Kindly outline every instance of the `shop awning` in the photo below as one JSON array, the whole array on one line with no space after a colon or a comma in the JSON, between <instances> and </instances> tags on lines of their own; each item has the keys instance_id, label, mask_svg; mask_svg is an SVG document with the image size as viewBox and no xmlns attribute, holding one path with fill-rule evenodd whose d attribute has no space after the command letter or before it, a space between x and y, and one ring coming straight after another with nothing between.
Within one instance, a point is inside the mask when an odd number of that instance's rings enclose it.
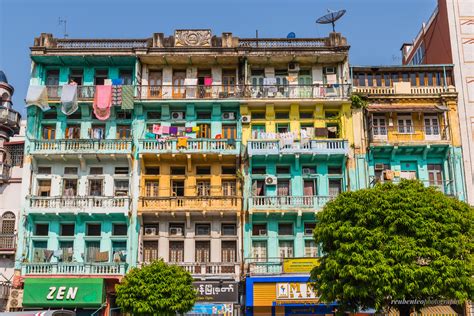
<instances>
[{"instance_id":1,"label":"shop awning","mask_svg":"<svg viewBox=\"0 0 474 316\"><path fill-rule=\"evenodd\" d=\"M26 278L24 284L23 306L35 308L89 308L100 307L104 302L105 297L104 286L104 280L97 278L85 278L81 279L71 278Z\"/></svg>"},{"instance_id":2,"label":"shop awning","mask_svg":"<svg viewBox=\"0 0 474 316\"><path fill-rule=\"evenodd\" d=\"M430 306L422 308L420 311L413 314L411 315L420 316L458 316L458 312L457 314L449 305L441 305L439 306ZM391 309L388 315L391 316L398 316L400 315L399 311L395 309Z\"/></svg>"},{"instance_id":3,"label":"shop awning","mask_svg":"<svg viewBox=\"0 0 474 316\"><path fill-rule=\"evenodd\" d=\"M418 112L427 113L439 113L444 112L449 110L446 106L436 105L426 105L420 106L422 105L412 106L396 106L380 104L372 104L367 107L367 112L381 112L385 113L389 112L406 113Z\"/></svg>"}]
</instances>

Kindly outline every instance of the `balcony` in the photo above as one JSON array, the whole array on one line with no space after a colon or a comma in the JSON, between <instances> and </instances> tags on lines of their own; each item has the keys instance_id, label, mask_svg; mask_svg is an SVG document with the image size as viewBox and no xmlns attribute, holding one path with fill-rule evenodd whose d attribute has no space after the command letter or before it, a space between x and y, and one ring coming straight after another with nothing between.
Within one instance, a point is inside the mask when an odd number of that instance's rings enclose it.
<instances>
[{"instance_id":1,"label":"balcony","mask_svg":"<svg viewBox=\"0 0 474 316\"><path fill-rule=\"evenodd\" d=\"M283 273L283 260L280 258L264 258L258 259L252 258L250 259L246 259L246 264L245 269L247 275L279 275Z\"/></svg>"},{"instance_id":2,"label":"balcony","mask_svg":"<svg viewBox=\"0 0 474 316\"><path fill-rule=\"evenodd\" d=\"M8 181L10 179L10 175L11 167L10 165L4 163L0 163L0 182Z\"/></svg>"},{"instance_id":3,"label":"balcony","mask_svg":"<svg viewBox=\"0 0 474 316\"><path fill-rule=\"evenodd\" d=\"M201 211L199 212L208 211L240 211L242 198L235 196L217 196L195 197L145 197L141 196L139 203L139 211L143 212L168 211Z\"/></svg>"},{"instance_id":4,"label":"balcony","mask_svg":"<svg viewBox=\"0 0 474 316\"><path fill-rule=\"evenodd\" d=\"M260 155L276 155L285 154L290 155L301 154L324 155L347 155L349 151L348 141L344 140L311 140L304 143L297 141L290 145L282 145L280 140L249 140L247 147L249 156Z\"/></svg>"},{"instance_id":5,"label":"balcony","mask_svg":"<svg viewBox=\"0 0 474 316\"><path fill-rule=\"evenodd\" d=\"M167 154L194 154L198 153L207 154L236 155L240 155L240 141L221 139L187 139L186 146L178 147L178 139L158 140L153 139L151 140L140 140L140 153Z\"/></svg>"},{"instance_id":6,"label":"balcony","mask_svg":"<svg viewBox=\"0 0 474 316\"><path fill-rule=\"evenodd\" d=\"M30 154L62 154L66 155L85 154L131 154L132 146L132 140L116 139L105 139L101 140L87 139L61 139L59 140L31 140Z\"/></svg>"},{"instance_id":7,"label":"balcony","mask_svg":"<svg viewBox=\"0 0 474 316\"><path fill-rule=\"evenodd\" d=\"M68 212L76 214L79 213L104 213L119 212L128 214L130 203L130 197L116 197L94 196L63 196L51 197L31 196L28 197L29 203L29 212L34 212L41 213L45 212L50 213Z\"/></svg>"},{"instance_id":8,"label":"balcony","mask_svg":"<svg viewBox=\"0 0 474 316\"><path fill-rule=\"evenodd\" d=\"M15 252L16 246L16 235L14 234L0 234L0 253L4 254L8 252L13 254Z\"/></svg>"},{"instance_id":9,"label":"balcony","mask_svg":"<svg viewBox=\"0 0 474 316\"><path fill-rule=\"evenodd\" d=\"M94 99L95 91L95 87L96 86L93 85L89 86L77 86L77 96L78 100L85 101L91 101ZM57 101L59 101L61 97L62 90L62 86L60 85L50 85L46 86L48 96L48 100Z\"/></svg>"},{"instance_id":10,"label":"balcony","mask_svg":"<svg viewBox=\"0 0 474 316\"><path fill-rule=\"evenodd\" d=\"M128 264L124 263L87 263L71 262L69 263L63 262L61 263L22 263L21 270L23 276L32 276L43 275L47 276L54 275L78 275L82 276L86 275L101 276L123 276L127 272Z\"/></svg>"},{"instance_id":11,"label":"balcony","mask_svg":"<svg viewBox=\"0 0 474 316\"><path fill-rule=\"evenodd\" d=\"M263 211L274 210L308 210L313 211L322 209L326 203L336 197L332 196L254 196L249 198L249 210L257 211L259 210Z\"/></svg>"},{"instance_id":12,"label":"balcony","mask_svg":"<svg viewBox=\"0 0 474 316\"><path fill-rule=\"evenodd\" d=\"M376 126L374 125L370 127L370 141L374 143L379 143L386 144L387 142L392 143L398 143L435 142L433 143L440 142L445 143L449 141L448 134L448 126L442 127L438 125L400 125L390 126L380 125Z\"/></svg>"},{"instance_id":13,"label":"balcony","mask_svg":"<svg viewBox=\"0 0 474 316\"><path fill-rule=\"evenodd\" d=\"M1 125L6 127L11 130L8 132L9 136L12 136L20 131L20 123L21 117L19 113L12 109L2 106L0 106L0 125Z\"/></svg>"},{"instance_id":14,"label":"balcony","mask_svg":"<svg viewBox=\"0 0 474 316\"><path fill-rule=\"evenodd\" d=\"M207 100L212 99L249 100L262 99L279 99L283 100L290 99L335 99L348 98L351 92L351 85L343 84L326 85L322 84L269 85L260 84L256 85L237 84L235 85L217 85L213 84L208 86L202 85L167 85L146 86L137 86L137 97L143 100L168 99L191 99L198 100L203 99Z\"/></svg>"},{"instance_id":15,"label":"balcony","mask_svg":"<svg viewBox=\"0 0 474 316\"><path fill-rule=\"evenodd\" d=\"M194 277L201 277L208 276L206 277L220 276L218 277L226 276L234 278L240 276L240 263L237 262L233 263L226 263L222 262L214 263L216 262L204 263L188 263L185 262L181 263L170 263L181 267L188 272Z\"/></svg>"}]
</instances>

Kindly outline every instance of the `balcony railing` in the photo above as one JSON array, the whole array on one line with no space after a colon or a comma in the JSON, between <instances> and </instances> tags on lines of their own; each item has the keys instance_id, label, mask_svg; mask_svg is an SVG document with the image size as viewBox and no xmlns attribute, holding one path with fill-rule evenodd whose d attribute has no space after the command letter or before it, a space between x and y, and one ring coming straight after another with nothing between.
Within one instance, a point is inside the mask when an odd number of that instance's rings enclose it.
<instances>
[{"instance_id":1,"label":"balcony railing","mask_svg":"<svg viewBox=\"0 0 474 316\"><path fill-rule=\"evenodd\" d=\"M447 195L454 195L454 180L424 180L413 178L411 178L422 182L425 187L434 187L439 191ZM391 179L385 179L385 175L386 170L385 169L380 177L370 176L369 178L371 187L375 186L378 183L386 183L388 182L398 184L404 179L398 176ZM398 174L399 172L392 171ZM401 171L400 174L401 176Z\"/></svg>"},{"instance_id":2,"label":"balcony railing","mask_svg":"<svg viewBox=\"0 0 474 316\"><path fill-rule=\"evenodd\" d=\"M290 145L281 144L279 140L249 140L247 147L249 156L258 155L272 155L287 154L291 155L298 154L319 154L323 155L330 154L340 154L344 155L348 154L349 147L348 145L348 141L344 140L310 140L306 142L296 141Z\"/></svg>"},{"instance_id":3,"label":"balcony railing","mask_svg":"<svg viewBox=\"0 0 474 316\"><path fill-rule=\"evenodd\" d=\"M268 85L261 84L253 85L240 84L232 85L218 85L214 84L210 85L167 85L146 86L137 86L137 97L143 100L164 99L318 99L347 98L351 92L351 86L346 84L336 84L332 85L316 84L297 84L293 85L289 84L281 85L282 84Z\"/></svg>"},{"instance_id":4,"label":"balcony railing","mask_svg":"<svg viewBox=\"0 0 474 316\"><path fill-rule=\"evenodd\" d=\"M32 143L30 153L35 154L130 154L132 149L132 141L124 139L105 139L101 140L89 139L60 139L56 140L31 140Z\"/></svg>"},{"instance_id":5,"label":"balcony railing","mask_svg":"<svg viewBox=\"0 0 474 316\"><path fill-rule=\"evenodd\" d=\"M7 164L1 163L0 164L0 180L2 181L6 181L9 179L10 179L11 170L11 166Z\"/></svg>"},{"instance_id":6,"label":"balcony railing","mask_svg":"<svg viewBox=\"0 0 474 316\"><path fill-rule=\"evenodd\" d=\"M251 258L245 260L245 266L246 274L251 275L278 275L283 273L283 260L280 258Z\"/></svg>"},{"instance_id":7,"label":"balcony railing","mask_svg":"<svg viewBox=\"0 0 474 316\"><path fill-rule=\"evenodd\" d=\"M144 197L140 197L139 208L140 211L168 211L172 210L177 211L219 211L240 210L242 197L233 196L227 196L179 197L172 196L170 197Z\"/></svg>"},{"instance_id":8,"label":"balcony railing","mask_svg":"<svg viewBox=\"0 0 474 316\"><path fill-rule=\"evenodd\" d=\"M21 270L22 268L22 275L115 275L119 276L124 275L127 271L128 265L125 263L81 263L75 262L67 263L64 262L60 263L22 263Z\"/></svg>"},{"instance_id":9,"label":"balcony railing","mask_svg":"<svg viewBox=\"0 0 474 316\"><path fill-rule=\"evenodd\" d=\"M240 155L240 141L221 139L187 139L185 146L178 146L178 140L176 139L160 140L150 139L140 140L140 153L182 153L212 153L228 155Z\"/></svg>"},{"instance_id":10,"label":"balcony railing","mask_svg":"<svg viewBox=\"0 0 474 316\"><path fill-rule=\"evenodd\" d=\"M124 212L128 212L130 201L130 197L116 197L94 196L65 196L51 197L31 196L29 199L29 204L30 210L36 210L43 211L47 210L56 211L66 211L75 212L99 210L101 209L105 212L108 212L112 209L118 209Z\"/></svg>"},{"instance_id":11,"label":"balcony railing","mask_svg":"<svg viewBox=\"0 0 474 316\"><path fill-rule=\"evenodd\" d=\"M254 196L249 198L249 209L258 210L266 210L297 209L301 209L318 210L324 207L326 203L334 198L333 196Z\"/></svg>"},{"instance_id":12,"label":"balcony railing","mask_svg":"<svg viewBox=\"0 0 474 316\"><path fill-rule=\"evenodd\" d=\"M16 248L16 235L14 234L0 234L0 251L14 251Z\"/></svg>"},{"instance_id":13,"label":"balcony railing","mask_svg":"<svg viewBox=\"0 0 474 316\"><path fill-rule=\"evenodd\" d=\"M56 39L56 47L66 49L120 49L141 48L145 48L149 46L149 39Z\"/></svg>"},{"instance_id":14,"label":"balcony railing","mask_svg":"<svg viewBox=\"0 0 474 316\"><path fill-rule=\"evenodd\" d=\"M353 86L353 92L358 93L372 95L387 95L402 94L425 95L434 95L443 93L447 92L451 92L455 91L454 87L436 86L410 86L405 90L401 90L401 92L393 86L388 87L376 86L371 87L367 87Z\"/></svg>"},{"instance_id":15,"label":"balcony railing","mask_svg":"<svg viewBox=\"0 0 474 316\"><path fill-rule=\"evenodd\" d=\"M135 98L141 100L146 100L163 99L167 100L174 99L191 99L195 100L204 99L245 99L249 100L256 99L332 99L349 98L351 91L351 85L345 84L270 84L246 84L224 85L219 84L205 85L183 85L164 84L162 85L135 85ZM85 86L77 86L77 94L78 100L85 101L92 101L95 93L95 85ZM62 85L47 85L48 99L55 102L60 100L62 89Z\"/></svg>"},{"instance_id":16,"label":"balcony railing","mask_svg":"<svg viewBox=\"0 0 474 316\"><path fill-rule=\"evenodd\" d=\"M307 47L323 47L327 46L327 38L302 38L296 39L274 38L263 38L261 39L239 39L239 47L244 48L284 48Z\"/></svg>"},{"instance_id":17,"label":"balcony railing","mask_svg":"<svg viewBox=\"0 0 474 316\"><path fill-rule=\"evenodd\" d=\"M370 127L371 142L409 142L442 141L448 140L448 126L442 127L438 125L398 125L394 126L378 125L374 125Z\"/></svg>"},{"instance_id":18,"label":"balcony railing","mask_svg":"<svg viewBox=\"0 0 474 316\"><path fill-rule=\"evenodd\" d=\"M11 129L16 133L18 133L20 127L20 123L21 117L19 113L12 109L2 106L0 106L0 124L8 126ZM12 137L14 133L11 133Z\"/></svg>"},{"instance_id":19,"label":"balcony railing","mask_svg":"<svg viewBox=\"0 0 474 316\"><path fill-rule=\"evenodd\" d=\"M210 276L220 276L224 275L233 276L240 276L240 263L237 262L233 263L226 263L222 262L222 263L218 262L218 263L213 262L207 263L190 263L185 262L181 263L170 263L177 265L181 267L194 276L201 276L205 275Z\"/></svg>"}]
</instances>

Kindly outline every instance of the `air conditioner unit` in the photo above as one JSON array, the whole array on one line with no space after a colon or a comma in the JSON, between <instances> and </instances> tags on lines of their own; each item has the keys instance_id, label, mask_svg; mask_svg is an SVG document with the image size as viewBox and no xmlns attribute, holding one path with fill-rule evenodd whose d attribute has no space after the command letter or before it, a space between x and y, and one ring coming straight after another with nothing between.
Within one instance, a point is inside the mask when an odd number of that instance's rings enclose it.
<instances>
[{"instance_id":1,"label":"air conditioner unit","mask_svg":"<svg viewBox=\"0 0 474 316\"><path fill-rule=\"evenodd\" d=\"M156 227L145 227L144 231L144 235L147 236L156 236L157 230L156 232Z\"/></svg>"},{"instance_id":2,"label":"air conditioner unit","mask_svg":"<svg viewBox=\"0 0 474 316\"><path fill-rule=\"evenodd\" d=\"M233 112L225 112L223 113L222 114L222 119L225 120L235 120L235 113Z\"/></svg>"},{"instance_id":3,"label":"air conditioner unit","mask_svg":"<svg viewBox=\"0 0 474 316\"><path fill-rule=\"evenodd\" d=\"M302 171L303 175L307 175L311 174L311 169L309 168L303 168Z\"/></svg>"},{"instance_id":4,"label":"air conditioner unit","mask_svg":"<svg viewBox=\"0 0 474 316\"><path fill-rule=\"evenodd\" d=\"M266 236L267 234L267 230L265 229L260 229L259 232L259 236Z\"/></svg>"},{"instance_id":5,"label":"air conditioner unit","mask_svg":"<svg viewBox=\"0 0 474 316\"><path fill-rule=\"evenodd\" d=\"M309 228L307 228L304 230L304 234L307 235L312 235L313 233L313 229Z\"/></svg>"},{"instance_id":6,"label":"air conditioner unit","mask_svg":"<svg viewBox=\"0 0 474 316\"><path fill-rule=\"evenodd\" d=\"M7 306L6 310L8 311L12 310L16 310L23 307L22 305L23 299L23 289L11 289L7 304Z\"/></svg>"},{"instance_id":7,"label":"air conditioner unit","mask_svg":"<svg viewBox=\"0 0 474 316\"><path fill-rule=\"evenodd\" d=\"M175 228L170 228L170 235L175 236L181 236L183 235L182 228L177 227Z\"/></svg>"},{"instance_id":8,"label":"air conditioner unit","mask_svg":"<svg viewBox=\"0 0 474 316\"><path fill-rule=\"evenodd\" d=\"M324 73L327 75L332 74L336 74L336 68L334 67L324 67Z\"/></svg>"},{"instance_id":9,"label":"air conditioner unit","mask_svg":"<svg viewBox=\"0 0 474 316\"><path fill-rule=\"evenodd\" d=\"M172 119L176 120L180 120L184 119L185 113L183 112L172 112L171 115Z\"/></svg>"},{"instance_id":10,"label":"air conditioner unit","mask_svg":"<svg viewBox=\"0 0 474 316\"><path fill-rule=\"evenodd\" d=\"M381 171L384 170L384 164L382 163L376 163L374 168L376 172L377 171Z\"/></svg>"},{"instance_id":11,"label":"air conditioner unit","mask_svg":"<svg viewBox=\"0 0 474 316\"><path fill-rule=\"evenodd\" d=\"M251 116L249 115L242 115L241 122L244 123L250 123L251 121Z\"/></svg>"},{"instance_id":12,"label":"air conditioner unit","mask_svg":"<svg viewBox=\"0 0 474 316\"><path fill-rule=\"evenodd\" d=\"M276 185L277 183L277 177L273 176L267 176L265 179L265 184L268 185Z\"/></svg>"},{"instance_id":13,"label":"air conditioner unit","mask_svg":"<svg viewBox=\"0 0 474 316\"><path fill-rule=\"evenodd\" d=\"M290 62L288 65L288 71L291 72L298 72L300 69L299 64L294 62Z\"/></svg>"}]
</instances>

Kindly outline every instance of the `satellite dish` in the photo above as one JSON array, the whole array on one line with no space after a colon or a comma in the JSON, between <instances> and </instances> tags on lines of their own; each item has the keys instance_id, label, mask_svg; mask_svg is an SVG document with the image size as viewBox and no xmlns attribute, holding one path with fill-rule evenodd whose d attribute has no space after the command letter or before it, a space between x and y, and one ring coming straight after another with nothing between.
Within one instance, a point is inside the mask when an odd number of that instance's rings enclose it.
<instances>
[{"instance_id":1,"label":"satellite dish","mask_svg":"<svg viewBox=\"0 0 474 316\"><path fill-rule=\"evenodd\" d=\"M332 11L328 10L329 13L321 17L316 20L316 23L321 24L332 24L333 30L334 33L335 31L335 21L336 21L342 17L346 12L346 10Z\"/></svg>"},{"instance_id":2,"label":"satellite dish","mask_svg":"<svg viewBox=\"0 0 474 316\"><path fill-rule=\"evenodd\" d=\"M294 32L290 32L289 34L288 32L287 39L292 39L296 38L296 34Z\"/></svg>"}]
</instances>

